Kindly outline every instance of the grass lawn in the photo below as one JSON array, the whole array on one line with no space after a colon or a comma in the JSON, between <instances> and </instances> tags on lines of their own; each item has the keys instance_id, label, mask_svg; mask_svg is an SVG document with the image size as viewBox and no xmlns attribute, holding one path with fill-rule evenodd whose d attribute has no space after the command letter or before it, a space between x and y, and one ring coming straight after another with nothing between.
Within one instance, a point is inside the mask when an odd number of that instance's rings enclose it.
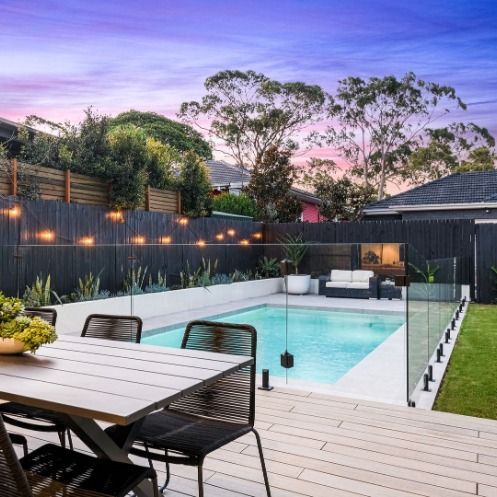
<instances>
[{"instance_id":1,"label":"grass lawn","mask_svg":"<svg viewBox=\"0 0 497 497\"><path fill-rule=\"evenodd\" d=\"M486 305L470 304L468 313L464 320L457 344L452 354L445 377L434 406L435 410L444 411L473 416L497 419L497 305Z\"/></svg>"}]
</instances>

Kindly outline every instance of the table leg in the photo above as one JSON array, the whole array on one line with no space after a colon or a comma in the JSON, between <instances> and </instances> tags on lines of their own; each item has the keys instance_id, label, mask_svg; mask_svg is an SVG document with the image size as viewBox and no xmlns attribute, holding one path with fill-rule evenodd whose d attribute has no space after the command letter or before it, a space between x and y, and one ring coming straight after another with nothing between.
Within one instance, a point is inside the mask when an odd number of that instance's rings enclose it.
<instances>
[{"instance_id":1,"label":"table leg","mask_svg":"<svg viewBox=\"0 0 497 497\"><path fill-rule=\"evenodd\" d=\"M95 420L72 415L67 417L67 422L70 427L76 434L97 456L119 462L132 463L128 456L126 449L120 448L112 439L98 424ZM153 497L154 493L152 485L150 481L143 481L134 491L138 497ZM123 446L129 448L136 432L141 424L139 421L130 426L127 438Z\"/></svg>"}]
</instances>

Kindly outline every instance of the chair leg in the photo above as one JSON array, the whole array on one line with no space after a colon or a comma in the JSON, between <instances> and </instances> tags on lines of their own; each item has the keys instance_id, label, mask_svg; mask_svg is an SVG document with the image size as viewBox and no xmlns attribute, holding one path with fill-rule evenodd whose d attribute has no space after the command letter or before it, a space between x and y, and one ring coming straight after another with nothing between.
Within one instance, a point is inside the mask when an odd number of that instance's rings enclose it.
<instances>
[{"instance_id":1,"label":"chair leg","mask_svg":"<svg viewBox=\"0 0 497 497\"><path fill-rule=\"evenodd\" d=\"M252 430L256 438L257 442L258 448L261 464L264 480L266 489L267 497L271 497L271 491L268 478L267 471L265 463L260 435L258 433L254 427Z\"/></svg>"},{"instance_id":2,"label":"chair leg","mask_svg":"<svg viewBox=\"0 0 497 497\"><path fill-rule=\"evenodd\" d=\"M151 479L152 481L153 489L154 493L154 497L160 497L161 493L159 489L157 476L156 476Z\"/></svg>"},{"instance_id":3,"label":"chair leg","mask_svg":"<svg viewBox=\"0 0 497 497\"><path fill-rule=\"evenodd\" d=\"M198 468L198 497L204 497L203 480L203 459L199 461Z\"/></svg>"},{"instance_id":4,"label":"chair leg","mask_svg":"<svg viewBox=\"0 0 497 497\"><path fill-rule=\"evenodd\" d=\"M168 461L166 459L165 463L166 477L164 484L160 487L160 491L162 495L163 494L167 487L170 481L170 466ZM165 452L165 458L167 458L167 449Z\"/></svg>"},{"instance_id":5,"label":"chair leg","mask_svg":"<svg viewBox=\"0 0 497 497\"><path fill-rule=\"evenodd\" d=\"M59 431L58 434L59 439L61 447L64 448L66 448L66 436L65 431Z\"/></svg>"},{"instance_id":6,"label":"chair leg","mask_svg":"<svg viewBox=\"0 0 497 497\"><path fill-rule=\"evenodd\" d=\"M67 429L67 437L69 445L69 448L72 450L74 450L73 444L72 437L70 429Z\"/></svg>"}]
</instances>

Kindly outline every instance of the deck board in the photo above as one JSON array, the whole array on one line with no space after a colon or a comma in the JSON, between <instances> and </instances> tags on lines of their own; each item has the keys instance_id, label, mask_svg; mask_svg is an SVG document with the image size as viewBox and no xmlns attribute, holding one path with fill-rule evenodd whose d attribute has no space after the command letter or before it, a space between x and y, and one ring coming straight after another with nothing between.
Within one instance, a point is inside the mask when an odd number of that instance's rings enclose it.
<instances>
[{"instance_id":1,"label":"deck board","mask_svg":"<svg viewBox=\"0 0 497 497\"><path fill-rule=\"evenodd\" d=\"M274 497L416 497L467 497L473 495L497 497L497 421L488 420L369 402L288 389L276 389L271 392L257 392L256 426L261 434ZM205 497L261 497L265 495L255 439L250 434L210 455L205 462ZM175 466L167 497L191 497L196 495L196 468ZM56 441L53 435L14 430L29 435L30 448L35 448L47 441ZM75 447L85 451L84 445L76 439ZM159 464L157 468L162 478L162 468Z\"/></svg>"}]
</instances>

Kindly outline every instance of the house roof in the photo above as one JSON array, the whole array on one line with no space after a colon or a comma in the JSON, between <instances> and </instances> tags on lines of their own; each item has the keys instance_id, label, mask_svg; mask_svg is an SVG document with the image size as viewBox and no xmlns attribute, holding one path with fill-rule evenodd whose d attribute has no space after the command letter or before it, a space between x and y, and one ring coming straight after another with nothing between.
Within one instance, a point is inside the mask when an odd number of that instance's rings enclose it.
<instances>
[{"instance_id":1,"label":"house roof","mask_svg":"<svg viewBox=\"0 0 497 497\"><path fill-rule=\"evenodd\" d=\"M366 215L381 211L386 214L389 209L393 213L405 210L424 210L430 206L447 209L456 206L461 209L474 207L479 205L483 207L490 203L497 203L497 170L463 173L457 173L428 183L391 197L370 204L363 210Z\"/></svg>"},{"instance_id":2,"label":"house roof","mask_svg":"<svg viewBox=\"0 0 497 497\"><path fill-rule=\"evenodd\" d=\"M223 161L211 160L206 161L209 171L210 181L214 187L220 187L233 185L246 184L250 181L250 173L248 170L239 167L235 165L229 164Z\"/></svg>"},{"instance_id":3,"label":"house roof","mask_svg":"<svg viewBox=\"0 0 497 497\"><path fill-rule=\"evenodd\" d=\"M215 188L227 187L238 188L249 183L251 175L247 169L239 167L235 165L227 163L223 161L211 160L206 161L208 167L210 180L212 184ZM301 201L313 204L319 205L321 202L319 198L311 192L306 191L298 188L293 187L291 190L297 198Z\"/></svg>"}]
</instances>

